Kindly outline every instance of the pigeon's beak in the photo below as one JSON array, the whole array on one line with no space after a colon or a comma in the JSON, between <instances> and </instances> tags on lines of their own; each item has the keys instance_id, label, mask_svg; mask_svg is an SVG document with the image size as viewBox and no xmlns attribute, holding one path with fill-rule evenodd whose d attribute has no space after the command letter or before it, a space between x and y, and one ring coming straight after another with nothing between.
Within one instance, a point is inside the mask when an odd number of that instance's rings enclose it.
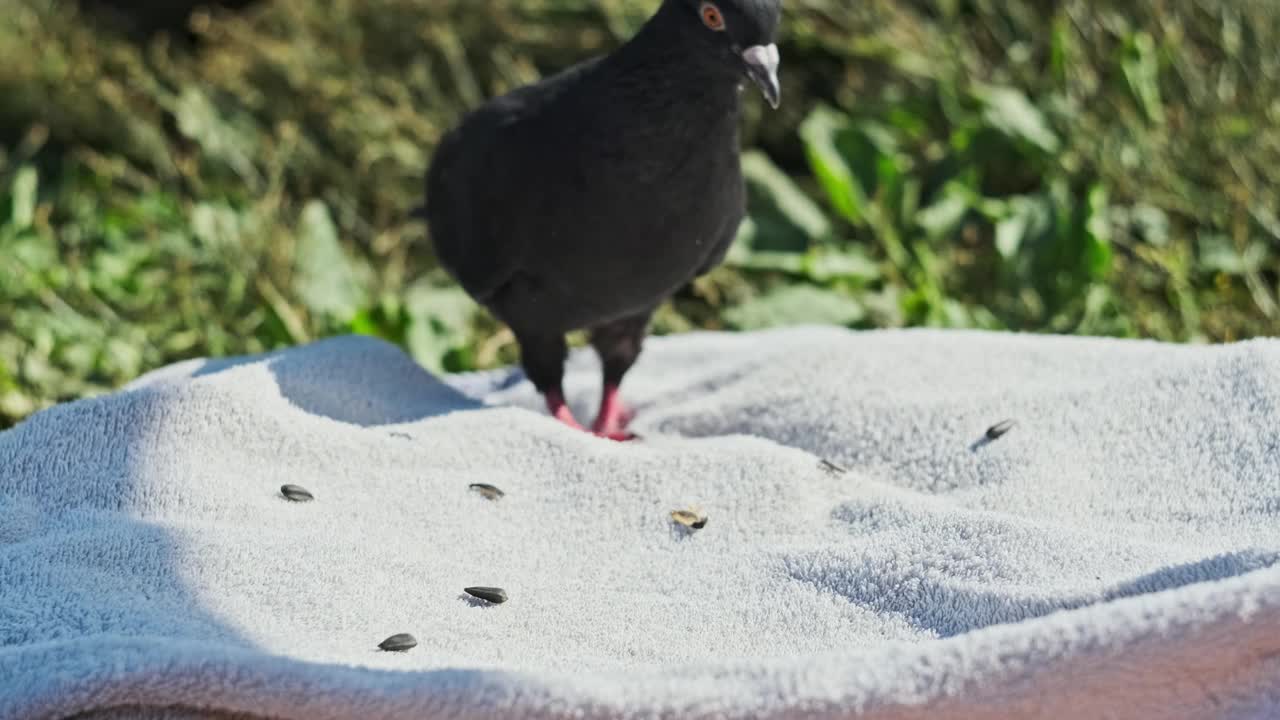
<instances>
[{"instance_id":1,"label":"pigeon's beak","mask_svg":"<svg viewBox=\"0 0 1280 720\"><path fill-rule=\"evenodd\" d=\"M775 43L767 46L754 46L745 50L742 56L746 66L747 73L760 89L765 98L773 109L777 109L780 104L781 91L778 76L778 69L780 60L779 51Z\"/></svg>"}]
</instances>

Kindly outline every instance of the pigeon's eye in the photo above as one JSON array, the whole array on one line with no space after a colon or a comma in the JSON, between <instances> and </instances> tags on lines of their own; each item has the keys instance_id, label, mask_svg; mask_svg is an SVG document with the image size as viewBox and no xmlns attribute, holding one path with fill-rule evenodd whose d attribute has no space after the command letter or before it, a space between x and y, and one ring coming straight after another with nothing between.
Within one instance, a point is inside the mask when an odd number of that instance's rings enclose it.
<instances>
[{"instance_id":1,"label":"pigeon's eye","mask_svg":"<svg viewBox=\"0 0 1280 720\"><path fill-rule=\"evenodd\" d=\"M718 32L725 30L725 23L723 15L719 8L714 3L708 2L702 3L700 11L703 22L711 30Z\"/></svg>"}]
</instances>

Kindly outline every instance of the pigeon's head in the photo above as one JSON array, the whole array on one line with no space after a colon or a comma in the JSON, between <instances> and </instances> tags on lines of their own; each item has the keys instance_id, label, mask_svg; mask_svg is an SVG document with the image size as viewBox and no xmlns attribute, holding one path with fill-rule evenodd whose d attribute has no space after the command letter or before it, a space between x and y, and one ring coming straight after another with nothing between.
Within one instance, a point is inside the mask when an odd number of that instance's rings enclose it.
<instances>
[{"instance_id":1,"label":"pigeon's head","mask_svg":"<svg viewBox=\"0 0 1280 720\"><path fill-rule=\"evenodd\" d=\"M698 30L721 62L750 78L758 87L772 107L776 109L779 105L781 92L778 78L779 53L775 40L780 21L782 0L681 0L689 12L688 21L701 25Z\"/></svg>"}]
</instances>

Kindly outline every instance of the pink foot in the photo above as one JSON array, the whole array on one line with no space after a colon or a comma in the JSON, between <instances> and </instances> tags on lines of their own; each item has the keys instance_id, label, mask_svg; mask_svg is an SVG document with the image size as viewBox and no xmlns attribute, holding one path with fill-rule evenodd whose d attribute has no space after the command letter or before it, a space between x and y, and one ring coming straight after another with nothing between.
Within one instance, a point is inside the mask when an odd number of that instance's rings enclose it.
<instances>
[{"instance_id":1,"label":"pink foot","mask_svg":"<svg viewBox=\"0 0 1280 720\"><path fill-rule=\"evenodd\" d=\"M546 393L546 403L550 414L558 420L571 428L585 432L586 430L576 419L567 405L562 393L554 391ZM594 427L592 431L596 436L615 441L627 441L636 438L631 433L625 432L625 422L623 428Z\"/></svg>"},{"instance_id":2,"label":"pink foot","mask_svg":"<svg viewBox=\"0 0 1280 720\"><path fill-rule=\"evenodd\" d=\"M636 438L633 434L627 431L627 427L634 416L633 411L622 401L618 386L614 385L606 385L597 417L593 425L593 430L596 434L616 440L628 440Z\"/></svg>"},{"instance_id":3,"label":"pink foot","mask_svg":"<svg viewBox=\"0 0 1280 720\"><path fill-rule=\"evenodd\" d=\"M562 393L555 391L546 393L545 398L548 410L553 417L568 426L574 429L585 431L573 415L566 402Z\"/></svg>"}]
</instances>

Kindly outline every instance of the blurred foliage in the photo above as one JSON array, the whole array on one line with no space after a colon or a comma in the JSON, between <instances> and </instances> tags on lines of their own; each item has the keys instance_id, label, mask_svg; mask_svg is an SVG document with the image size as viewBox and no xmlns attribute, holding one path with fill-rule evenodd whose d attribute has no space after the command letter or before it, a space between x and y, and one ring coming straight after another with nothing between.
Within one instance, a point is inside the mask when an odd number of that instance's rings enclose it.
<instances>
[{"instance_id":1,"label":"blurred foliage","mask_svg":"<svg viewBox=\"0 0 1280 720\"><path fill-rule=\"evenodd\" d=\"M684 291L655 318L656 332L822 322L858 327L932 325L1217 342L1267 334L1279 329L1280 214L1280 4L1231 0L788 0L784 43L784 107L775 114L750 101L744 134L753 212L726 265ZM0 338L0 428L54 402L112 389L150 368L191 356L256 352L338 333L370 333L399 343L432 370L459 370L514 361L512 338L461 294L433 264L425 227L411 219L434 142L461 113L488 97L617 45L647 17L657 0L264 0L241 10L197 10L180 32L162 32L112 16L53 0L9 0L0 22Z\"/></svg>"}]
</instances>

